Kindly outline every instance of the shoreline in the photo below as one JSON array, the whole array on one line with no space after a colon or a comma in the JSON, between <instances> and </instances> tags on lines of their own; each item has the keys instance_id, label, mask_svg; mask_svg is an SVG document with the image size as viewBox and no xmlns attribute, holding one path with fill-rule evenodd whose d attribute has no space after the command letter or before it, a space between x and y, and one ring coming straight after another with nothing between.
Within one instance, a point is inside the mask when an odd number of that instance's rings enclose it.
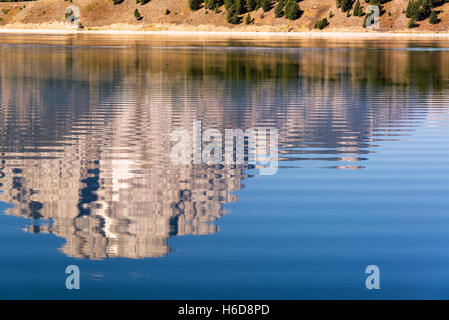
<instances>
[{"instance_id":1,"label":"shoreline","mask_svg":"<svg viewBox=\"0 0 449 320\"><path fill-rule=\"evenodd\" d=\"M449 32L445 33L417 32L403 32L399 31L385 32L368 31L364 32L357 31L353 32L349 31L295 31L289 32L267 31L231 31L177 30L154 30L120 29L110 29L84 30L80 30L56 28L8 28L0 27L0 34L18 34L22 35L31 34L54 35L92 34L99 35L155 35L178 36L206 36L256 38L263 37L273 37L296 38L300 39L309 38L342 39L346 38L351 39L357 38L362 39L396 38L405 39L429 39L433 38L440 39L449 39Z\"/></svg>"}]
</instances>

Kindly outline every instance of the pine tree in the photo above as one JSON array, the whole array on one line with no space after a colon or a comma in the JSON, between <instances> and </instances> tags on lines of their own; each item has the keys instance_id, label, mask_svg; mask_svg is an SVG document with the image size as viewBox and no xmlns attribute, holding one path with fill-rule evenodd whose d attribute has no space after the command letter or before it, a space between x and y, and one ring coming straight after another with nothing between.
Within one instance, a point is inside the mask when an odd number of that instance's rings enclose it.
<instances>
[{"instance_id":1,"label":"pine tree","mask_svg":"<svg viewBox=\"0 0 449 320\"><path fill-rule=\"evenodd\" d=\"M141 18L140 12L139 12L137 8L136 8L134 12L134 15L137 20L140 20Z\"/></svg>"},{"instance_id":2,"label":"pine tree","mask_svg":"<svg viewBox=\"0 0 449 320\"><path fill-rule=\"evenodd\" d=\"M255 0L246 0L246 8L248 12L254 11L256 9L257 5L257 1Z\"/></svg>"},{"instance_id":3,"label":"pine tree","mask_svg":"<svg viewBox=\"0 0 449 320\"><path fill-rule=\"evenodd\" d=\"M296 0L287 0L287 2L285 6L285 16L287 19L294 20L298 19L300 15L300 8Z\"/></svg>"},{"instance_id":4,"label":"pine tree","mask_svg":"<svg viewBox=\"0 0 449 320\"><path fill-rule=\"evenodd\" d=\"M315 25L314 26L315 29L317 29L321 30L327 27L329 24L328 20L325 18L324 18L321 20L316 21Z\"/></svg>"},{"instance_id":5,"label":"pine tree","mask_svg":"<svg viewBox=\"0 0 449 320\"><path fill-rule=\"evenodd\" d=\"M366 23L369 17L374 14L374 11L370 11L366 13L363 24L363 28L366 28L367 27Z\"/></svg>"},{"instance_id":6,"label":"pine tree","mask_svg":"<svg viewBox=\"0 0 449 320\"><path fill-rule=\"evenodd\" d=\"M228 10L230 8L234 5L234 0L224 0L224 4L226 9Z\"/></svg>"},{"instance_id":7,"label":"pine tree","mask_svg":"<svg viewBox=\"0 0 449 320\"><path fill-rule=\"evenodd\" d=\"M423 20L424 19L430 16L430 15L432 11L433 1L431 0L422 0L422 2L420 16Z\"/></svg>"},{"instance_id":8,"label":"pine tree","mask_svg":"<svg viewBox=\"0 0 449 320\"><path fill-rule=\"evenodd\" d=\"M227 9L227 21L232 24L239 24L240 22L240 18L237 13L235 6L234 4Z\"/></svg>"},{"instance_id":9,"label":"pine tree","mask_svg":"<svg viewBox=\"0 0 449 320\"><path fill-rule=\"evenodd\" d=\"M236 14L239 15L244 13L246 8L245 7L245 0L234 0L234 2L236 10Z\"/></svg>"},{"instance_id":10,"label":"pine tree","mask_svg":"<svg viewBox=\"0 0 449 320\"><path fill-rule=\"evenodd\" d=\"M223 0L205 0L205 5L206 9L216 9L222 5L223 5Z\"/></svg>"},{"instance_id":11,"label":"pine tree","mask_svg":"<svg viewBox=\"0 0 449 320\"><path fill-rule=\"evenodd\" d=\"M248 13L245 19L245 24L248 25L252 23L253 21L249 13Z\"/></svg>"},{"instance_id":12,"label":"pine tree","mask_svg":"<svg viewBox=\"0 0 449 320\"><path fill-rule=\"evenodd\" d=\"M363 10L360 4L359 0L357 0L357 1L354 7L353 14L354 16L358 16L359 17L363 15Z\"/></svg>"},{"instance_id":13,"label":"pine tree","mask_svg":"<svg viewBox=\"0 0 449 320\"><path fill-rule=\"evenodd\" d=\"M264 12L266 12L270 10L271 8L271 0L261 0L261 6Z\"/></svg>"},{"instance_id":14,"label":"pine tree","mask_svg":"<svg viewBox=\"0 0 449 320\"><path fill-rule=\"evenodd\" d=\"M277 4L275 8L275 17L278 18L282 17L284 14L284 1L282 0L280 0Z\"/></svg>"},{"instance_id":15,"label":"pine tree","mask_svg":"<svg viewBox=\"0 0 449 320\"><path fill-rule=\"evenodd\" d=\"M412 19L411 17L408 24L408 28L414 28L416 25L416 20L413 16Z\"/></svg>"},{"instance_id":16,"label":"pine tree","mask_svg":"<svg viewBox=\"0 0 449 320\"><path fill-rule=\"evenodd\" d=\"M337 0L337 8L341 8L342 10L342 12L346 12L350 10L352 6L353 2L353 0Z\"/></svg>"},{"instance_id":17,"label":"pine tree","mask_svg":"<svg viewBox=\"0 0 449 320\"><path fill-rule=\"evenodd\" d=\"M441 21L438 18L437 12L436 11L432 11L430 15L429 22L432 24L437 24Z\"/></svg>"},{"instance_id":18,"label":"pine tree","mask_svg":"<svg viewBox=\"0 0 449 320\"><path fill-rule=\"evenodd\" d=\"M189 0L189 6L192 11L195 11L201 8L202 1L200 0Z\"/></svg>"},{"instance_id":19,"label":"pine tree","mask_svg":"<svg viewBox=\"0 0 449 320\"><path fill-rule=\"evenodd\" d=\"M413 18L417 21L420 21L425 19L430 16L432 12L432 8L442 4L444 2L441 0L409 0L405 13L407 18Z\"/></svg>"}]
</instances>

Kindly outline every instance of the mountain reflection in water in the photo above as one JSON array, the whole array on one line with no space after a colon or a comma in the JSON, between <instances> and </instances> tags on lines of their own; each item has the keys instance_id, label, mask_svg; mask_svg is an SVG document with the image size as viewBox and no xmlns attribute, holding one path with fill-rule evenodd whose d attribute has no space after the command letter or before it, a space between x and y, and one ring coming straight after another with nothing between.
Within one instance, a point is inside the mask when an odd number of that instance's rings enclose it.
<instances>
[{"instance_id":1,"label":"mountain reflection in water","mask_svg":"<svg viewBox=\"0 0 449 320\"><path fill-rule=\"evenodd\" d=\"M66 243L60 250L68 256L95 259L110 257L144 258L165 256L170 250L166 240L171 236L191 234L200 235L216 233L218 229L213 222L226 212L223 206L238 199L234 192L242 189L245 178L254 177L247 166L174 165L170 160L170 133L177 128L191 128L193 122L201 120L204 128L216 128L222 131L228 128L276 127L279 131L280 167L286 169L307 166L342 169L363 169L379 142L405 139L411 127L403 128L403 123L428 117L426 109L411 112L409 108L413 101L447 88L449 57L447 52L411 52L403 50L353 50L338 46L324 50L311 50L307 48L289 48L205 47L160 47L141 44L129 47L115 47L109 41L103 46L84 47L81 43L57 43L47 46L28 43L18 45L12 42L0 46L0 160L0 200L14 205L7 213L31 219L26 231L33 233L52 233L65 239ZM432 108L444 108L444 99L435 99Z\"/></svg>"}]
</instances>

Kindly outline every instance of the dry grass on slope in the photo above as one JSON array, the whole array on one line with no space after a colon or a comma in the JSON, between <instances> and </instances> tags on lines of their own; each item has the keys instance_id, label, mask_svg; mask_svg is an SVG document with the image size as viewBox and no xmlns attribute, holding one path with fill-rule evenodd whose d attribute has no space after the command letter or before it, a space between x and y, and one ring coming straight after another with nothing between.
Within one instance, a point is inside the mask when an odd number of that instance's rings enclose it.
<instances>
[{"instance_id":1,"label":"dry grass on slope","mask_svg":"<svg viewBox=\"0 0 449 320\"><path fill-rule=\"evenodd\" d=\"M152 0L144 5L135 4L135 0L125 0L117 5L113 5L111 0L75 0L71 3L63 0L40 0L29 2L22 2L0 3L0 26L10 26L43 25L58 27L64 27L66 8L70 5L75 5L79 7L81 14L81 21L86 28L101 29L119 28L124 29L159 29L212 30L267 31L302 31L312 29L316 21L325 17L329 20L330 24L326 30L343 31L364 31L362 26L364 17L348 16L336 8L335 0L303 0L299 4L303 12L300 18L294 21L283 18L275 18L273 9L265 13L260 9L251 13L255 24L245 25L242 18L242 23L238 25L232 25L226 22L226 10L222 6L219 13L203 8L194 12L189 9L187 0ZM381 31L411 31L407 28L408 20L402 12L406 8L408 0L392 0L384 5L385 12L381 18ZM412 31L449 31L449 2L437 10L445 10L439 16L442 21L436 25L431 25L427 20L422 22ZM134 16L134 11L137 7L143 19L138 22ZM362 0L361 5L366 8L367 4ZM330 20L329 16L330 10L334 15ZM170 10L170 14L165 14L166 9ZM6 9L5 14L1 9Z\"/></svg>"}]
</instances>

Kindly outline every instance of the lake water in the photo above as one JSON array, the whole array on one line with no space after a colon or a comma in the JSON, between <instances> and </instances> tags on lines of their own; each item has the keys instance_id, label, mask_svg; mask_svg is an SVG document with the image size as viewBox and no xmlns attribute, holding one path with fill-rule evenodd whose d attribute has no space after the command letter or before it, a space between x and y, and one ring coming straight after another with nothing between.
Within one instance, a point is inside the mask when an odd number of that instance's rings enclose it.
<instances>
[{"instance_id":1,"label":"lake water","mask_svg":"<svg viewBox=\"0 0 449 320\"><path fill-rule=\"evenodd\" d=\"M0 35L0 297L6 299L22 298L219 299L223 298L284 299L412 299L449 298L449 41L357 41L270 39L183 38L151 36L34 36ZM278 132L278 169L275 175L261 175L256 165L175 165L170 159L170 133L177 128L191 128L194 121L201 121L203 129L277 128ZM81 290L66 290L66 266L78 265L81 276ZM375 265L380 268L380 290L366 290L366 266Z\"/></svg>"}]
</instances>

